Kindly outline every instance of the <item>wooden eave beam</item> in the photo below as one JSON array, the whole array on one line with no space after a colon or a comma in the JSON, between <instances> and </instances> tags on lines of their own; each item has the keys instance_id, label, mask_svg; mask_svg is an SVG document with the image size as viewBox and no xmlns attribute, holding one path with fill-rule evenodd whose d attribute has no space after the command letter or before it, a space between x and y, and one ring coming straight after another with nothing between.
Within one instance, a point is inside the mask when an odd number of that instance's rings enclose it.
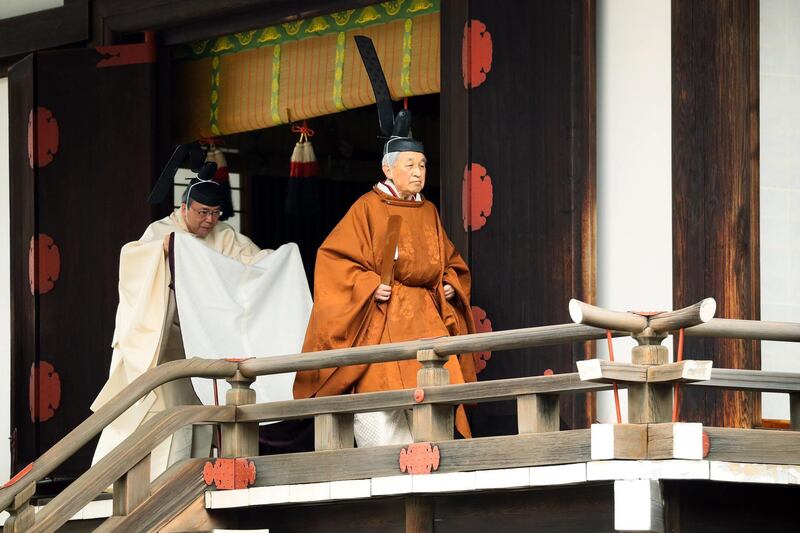
<instances>
[{"instance_id":1,"label":"wooden eave beam","mask_svg":"<svg viewBox=\"0 0 800 533\"><path fill-rule=\"evenodd\" d=\"M374 4L375 0L308 0L301 2L290 0L227 0L223 3L216 0L141 0L137 2L126 0L99 0L96 7L104 29L116 33L127 34L150 30L160 31L162 44L169 45L185 43L286 22Z\"/></svg>"},{"instance_id":2,"label":"wooden eave beam","mask_svg":"<svg viewBox=\"0 0 800 533\"><path fill-rule=\"evenodd\" d=\"M0 20L0 58L19 56L39 50L57 47L90 40L89 23L90 17L88 0L75 0L66 2L60 7Z\"/></svg>"}]
</instances>

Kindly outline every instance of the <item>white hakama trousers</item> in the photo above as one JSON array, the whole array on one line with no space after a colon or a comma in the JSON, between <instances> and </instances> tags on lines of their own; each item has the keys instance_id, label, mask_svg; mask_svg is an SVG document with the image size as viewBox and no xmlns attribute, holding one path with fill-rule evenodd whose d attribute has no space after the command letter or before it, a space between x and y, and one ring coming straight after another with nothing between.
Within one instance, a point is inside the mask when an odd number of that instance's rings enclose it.
<instances>
[{"instance_id":1,"label":"white hakama trousers","mask_svg":"<svg viewBox=\"0 0 800 533\"><path fill-rule=\"evenodd\" d=\"M361 448L388 445L409 444L413 442L411 431L411 411L401 409L375 412L359 413L354 415L354 434L357 447Z\"/></svg>"}]
</instances>

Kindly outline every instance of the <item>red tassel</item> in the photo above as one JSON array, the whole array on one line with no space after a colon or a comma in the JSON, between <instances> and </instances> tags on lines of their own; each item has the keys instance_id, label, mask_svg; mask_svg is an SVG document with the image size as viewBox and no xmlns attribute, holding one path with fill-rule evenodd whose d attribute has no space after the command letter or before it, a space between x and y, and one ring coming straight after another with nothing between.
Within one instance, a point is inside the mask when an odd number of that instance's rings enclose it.
<instances>
[{"instance_id":1,"label":"red tassel","mask_svg":"<svg viewBox=\"0 0 800 533\"><path fill-rule=\"evenodd\" d=\"M319 168L314 151L309 138L314 135L314 131L307 127L307 121L303 121L303 126L293 126L292 131L300 133L300 139L296 144L290 160L290 177L312 177L317 175Z\"/></svg>"},{"instance_id":2,"label":"red tassel","mask_svg":"<svg viewBox=\"0 0 800 533\"><path fill-rule=\"evenodd\" d=\"M217 165L217 169L213 177L213 180L218 183L229 182L229 171L227 162L223 153L220 149L212 144L206 156L206 162L215 162Z\"/></svg>"}]
</instances>

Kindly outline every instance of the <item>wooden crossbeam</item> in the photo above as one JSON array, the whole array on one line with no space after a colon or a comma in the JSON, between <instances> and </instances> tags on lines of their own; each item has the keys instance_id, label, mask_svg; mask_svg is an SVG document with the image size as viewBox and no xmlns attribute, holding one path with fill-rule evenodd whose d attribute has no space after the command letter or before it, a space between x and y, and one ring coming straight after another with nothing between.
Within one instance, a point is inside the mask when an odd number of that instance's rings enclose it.
<instances>
[{"instance_id":1,"label":"wooden crossbeam","mask_svg":"<svg viewBox=\"0 0 800 533\"><path fill-rule=\"evenodd\" d=\"M800 342L800 323L729 319L716 318L704 323L685 330L685 336L747 339Z\"/></svg>"},{"instance_id":2,"label":"wooden crossbeam","mask_svg":"<svg viewBox=\"0 0 800 533\"><path fill-rule=\"evenodd\" d=\"M590 429L565 431L444 441L433 443L439 448L441 460L437 473L470 471L586 462L590 460ZM258 474L254 486L267 486L403 475L399 468L398 459L403 445L386 446L264 456L247 458L255 463Z\"/></svg>"},{"instance_id":3,"label":"wooden crossbeam","mask_svg":"<svg viewBox=\"0 0 800 533\"><path fill-rule=\"evenodd\" d=\"M520 396L532 394L571 394L607 390L611 390L611 385L581 381L578 373L495 380L473 383L425 387L423 404L446 404L477 403L506 400L513 400ZM418 404L414 398L414 389L398 390L265 403L237 407L237 421L264 421L306 418L322 414L350 412L354 413L405 408L410 408Z\"/></svg>"},{"instance_id":4,"label":"wooden crossbeam","mask_svg":"<svg viewBox=\"0 0 800 533\"><path fill-rule=\"evenodd\" d=\"M591 460L619 460L672 459L692 459L699 460L703 458L703 429L700 423L660 423L658 424L593 424L591 428Z\"/></svg>"},{"instance_id":5,"label":"wooden crossbeam","mask_svg":"<svg viewBox=\"0 0 800 533\"><path fill-rule=\"evenodd\" d=\"M591 460L634 459L645 459L647 455L648 436L647 436L647 424L592 424L591 429Z\"/></svg>"},{"instance_id":6,"label":"wooden crossbeam","mask_svg":"<svg viewBox=\"0 0 800 533\"><path fill-rule=\"evenodd\" d=\"M440 356L487 351L501 352L507 350L574 343L605 338L606 330L579 324L559 324L493 332L488 332L357 347L249 359L239 363L239 369L243 375L250 377L261 375L353 365L357 364L387 362L415 359L419 350L432 350ZM614 332L613 336L620 336L624 333Z\"/></svg>"},{"instance_id":7,"label":"wooden crossbeam","mask_svg":"<svg viewBox=\"0 0 800 533\"><path fill-rule=\"evenodd\" d=\"M800 432L790 431L760 430L707 427L703 428L708 433L710 446L707 460L751 463L794 464L800 464Z\"/></svg>"},{"instance_id":8,"label":"wooden crossbeam","mask_svg":"<svg viewBox=\"0 0 800 533\"><path fill-rule=\"evenodd\" d=\"M703 456L703 428L701 423L664 423L660 424L647 424L647 459L688 459L701 460Z\"/></svg>"},{"instance_id":9,"label":"wooden crossbeam","mask_svg":"<svg viewBox=\"0 0 800 533\"><path fill-rule=\"evenodd\" d=\"M577 361L580 379L587 381L605 383L642 383L693 382L711 379L713 361L703 361L689 360L659 365L648 365L611 361L600 359Z\"/></svg>"},{"instance_id":10,"label":"wooden crossbeam","mask_svg":"<svg viewBox=\"0 0 800 533\"><path fill-rule=\"evenodd\" d=\"M690 385L714 388L782 393L789 393L800 392L800 373L767 372L756 370L733 369L713 368L709 381L701 381Z\"/></svg>"},{"instance_id":11,"label":"wooden crossbeam","mask_svg":"<svg viewBox=\"0 0 800 533\"><path fill-rule=\"evenodd\" d=\"M591 305L576 299L571 299L569 303L569 311L571 319L577 324L583 324L602 328L635 333L639 333L647 327L647 318L634 313L614 311Z\"/></svg>"},{"instance_id":12,"label":"wooden crossbeam","mask_svg":"<svg viewBox=\"0 0 800 533\"><path fill-rule=\"evenodd\" d=\"M711 376L713 361L684 360L679 362L665 364L663 365L652 366L647 369L647 382L692 382L705 380L709 380Z\"/></svg>"},{"instance_id":13,"label":"wooden crossbeam","mask_svg":"<svg viewBox=\"0 0 800 533\"><path fill-rule=\"evenodd\" d=\"M589 360L577 361L578 372L581 380L594 382L607 383L643 383L647 382L647 366L621 362L616 362L600 359L593 359Z\"/></svg>"},{"instance_id":14,"label":"wooden crossbeam","mask_svg":"<svg viewBox=\"0 0 800 533\"><path fill-rule=\"evenodd\" d=\"M706 298L688 307L677 310L660 313L649 318L649 325L655 332L671 332L705 323L712 319L716 311L716 302L714 298Z\"/></svg>"}]
</instances>

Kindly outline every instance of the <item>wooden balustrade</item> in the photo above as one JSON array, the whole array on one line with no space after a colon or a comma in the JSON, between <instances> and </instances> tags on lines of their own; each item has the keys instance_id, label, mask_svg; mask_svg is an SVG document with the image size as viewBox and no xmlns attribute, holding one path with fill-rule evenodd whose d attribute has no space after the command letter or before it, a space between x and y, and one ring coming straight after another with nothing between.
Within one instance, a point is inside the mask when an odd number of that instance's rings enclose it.
<instances>
[{"instance_id":1,"label":"wooden balustrade","mask_svg":"<svg viewBox=\"0 0 800 533\"><path fill-rule=\"evenodd\" d=\"M575 323L593 326L613 330L626 331L635 335L644 332L648 327L655 333L664 333L705 323L712 319L716 311L716 301L712 298L707 298L699 302L680 310L662 312L650 315L642 313L613 311L591 305L575 299L570 300L569 305L570 316Z\"/></svg>"},{"instance_id":2,"label":"wooden balustrade","mask_svg":"<svg viewBox=\"0 0 800 533\"><path fill-rule=\"evenodd\" d=\"M221 423L221 456L227 458L234 458L253 455L258 455L258 423L235 421ZM249 387L255 379L243 376L238 370L235 375L227 380L231 387L226 394L226 405L234 408L238 406L255 404L256 392Z\"/></svg>"},{"instance_id":3,"label":"wooden balustrade","mask_svg":"<svg viewBox=\"0 0 800 533\"><path fill-rule=\"evenodd\" d=\"M301 354L248 359L239 363L239 369L244 376L253 377L261 375L370 363L388 362L415 359L421 350L431 350L440 356L487 351L499 351L574 343L606 338L606 330L579 324L562 324L527 328L403 342L305 353ZM613 332L613 336L624 336L628 332Z\"/></svg>"},{"instance_id":4,"label":"wooden balustrade","mask_svg":"<svg viewBox=\"0 0 800 533\"><path fill-rule=\"evenodd\" d=\"M134 403L159 386L174 380L188 377L229 378L240 372L243 377L252 378L258 375L359 364L414 359L418 351L429 350L441 355L492 350L504 350L587 341L605 337L605 331L588 326L567 324L467 335L310 353L251 359L240 362L194 358L166 363L150 370L135 380L106 405L102 407L36 460L32 468L15 484L0 490L0 510L7 508L26 485L41 480L92 439ZM615 332L616 337L625 333Z\"/></svg>"},{"instance_id":5,"label":"wooden balustrade","mask_svg":"<svg viewBox=\"0 0 800 533\"><path fill-rule=\"evenodd\" d=\"M107 455L55 497L37 514L35 524L29 531L39 533L51 532L56 530L98 495L121 478L130 477L130 483L146 482L147 490L140 485L128 485L129 494L128 502L132 502L145 491L149 491L149 472L143 477L141 469L145 459L154 448L178 429L190 424L197 423L232 422L235 418L235 406L182 406L163 411L141 425L111 453ZM124 508L115 502L115 510ZM125 514L131 512L133 508L126 508Z\"/></svg>"},{"instance_id":6,"label":"wooden balustrade","mask_svg":"<svg viewBox=\"0 0 800 533\"><path fill-rule=\"evenodd\" d=\"M560 405L559 396L555 394L531 394L517 397L517 412L518 434L535 433L542 433L555 431L559 431L560 427Z\"/></svg>"},{"instance_id":7,"label":"wooden balustrade","mask_svg":"<svg viewBox=\"0 0 800 533\"><path fill-rule=\"evenodd\" d=\"M5 531L53 531L109 485L114 484L114 515L106 527L148 522L141 509L157 507L149 480L149 451L179 427L196 422L219 422L222 426L222 456L250 458L261 466L256 484L297 483L389 475L396 472L398 447L353 449L353 414L362 412L409 408L413 413L412 434L415 442L436 441L447 461L441 472L590 461L593 452L588 430L559 431L559 395L607 390L615 383L628 388L630 424L617 426L611 432L613 458L674 458L679 441L696 439L696 424L669 424L674 383L705 387L790 393L791 428L800 430L800 374L711 368L710 361L668 362L667 348L660 344L666 334L682 327L688 336L723 336L800 342L800 324L714 319L715 301L709 298L684 309L652 315L609 311L574 300L570 304L571 315L578 324L567 324L247 360L238 362L196 359L167 363L143 375L41 457L17 483L0 491L0 509L11 507ZM225 407L188 406L164 411L140 427L126 441L56 497L35 518L29 502L38 480L44 477L141 397L167 381L192 376L227 379L231 384ZM632 351L632 362L580 361L578 373L451 385L444 364L452 354L490 350L494 351L586 341L605 337L608 328L614 336L630 334L640 343ZM290 371L410 359L419 359L418 390L402 390L257 404L250 385L256 376ZM800 433L772 438L776 433L708 428L716 446L713 457L727 460L800 462L787 447L800 446ZM456 404L516 399L518 409L518 435L453 441L453 415ZM315 449L326 454L307 453L276 457L258 457L258 422L315 417ZM756 449L741 455L735 446L761 446L769 458ZM324 468L321 462L338 464L337 469ZM185 497L192 498L201 487L194 487Z\"/></svg>"},{"instance_id":8,"label":"wooden balustrade","mask_svg":"<svg viewBox=\"0 0 800 533\"><path fill-rule=\"evenodd\" d=\"M654 315L649 318L648 325L657 333L671 332L709 322L714 317L716 310L716 301L712 298L707 298L692 305L678 310L665 312Z\"/></svg>"},{"instance_id":9,"label":"wooden balustrade","mask_svg":"<svg viewBox=\"0 0 800 533\"><path fill-rule=\"evenodd\" d=\"M249 405L237 407L237 420L261 422L306 418L328 414L355 413L382 410L412 408L419 403L427 404L445 404L476 403L517 399L518 396L534 394L564 394L593 392L612 389L610 384L582 382L578 373L495 380L482 382L429 387L424 388L424 398L420 403L414 399L414 390L410 389L314 398Z\"/></svg>"},{"instance_id":10,"label":"wooden balustrade","mask_svg":"<svg viewBox=\"0 0 800 533\"><path fill-rule=\"evenodd\" d=\"M354 417L353 413L327 413L314 416L314 427L315 449L317 451L345 449L354 447Z\"/></svg>"},{"instance_id":11,"label":"wooden balustrade","mask_svg":"<svg viewBox=\"0 0 800 533\"><path fill-rule=\"evenodd\" d=\"M412 435L415 442L423 442L453 439L454 410L451 405L438 403L419 403L413 407ZM426 387L448 385L450 381L448 369L443 368L450 356L440 356L433 350L422 350L417 353L417 360L423 365L417 374L417 387L422 390Z\"/></svg>"},{"instance_id":12,"label":"wooden balustrade","mask_svg":"<svg viewBox=\"0 0 800 533\"><path fill-rule=\"evenodd\" d=\"M713 337L760 340L800 342L800 323L794 323L730 319L715 318L707 322L687 329L684 335L698 337Z\"/></svg>"},{"instance_id":13,"label":"wooden balustrade","mask_svg":"<svg viewBox=\"0 0 800 533\"><path fill-rule=\"evenodd\" d=\"M35 520L35 512L30 500L35 493L36 487L35 483L30 483L14 496L10 507L8 508L9 516L3 527L3 533L24 533L28 531L33 527Z\"/></svg>"},{"instance_id":14,"label":"wooden balustrade","mask_svg":"<svg viewBox=\"0 0 800 533\"><path fill-rule=\"evenodd\" d=\"M15 496L28 484L37 482L51 473L67 459L98 435L108 425L140 399L160 385L180 378L193 377L226 378L236 374L237 364L222 360L211 360L194 358L189 360L169 362L151 369L130 384L114 398L70 432L54 446L45 452L33 463L32 468L13 485L0 490L0 511L9 506Z\"/></svg>"},{"instance_id":15,"label":"wooden balustrade","mask_svg":"<svg viewBox=\"0 0 800 533\"><path fill-rule=\"evenodd\" d=\"M124 515L115 515L106 520L93 531L97 533L106 533L142 531L195 531L210 530L223 525L218 523L208 523L212 521L205 511L205 502L204 493L207 488L203 474L204 468L207 458L194 458L182 461L174 465L150 484L150 495L137 506Z\"/></svg>"},{"instance_id":16,"label":"wooden balustrade","mask_svg":"<svg viewBox=\"0 0 800 533\"><path fill-rule=\"evenodd\" d=\"M113 483L113 516L123 516L127 515L150 496L150 479L151 455L149 452L145 457Z\"/></svg>"},{"instance_id":17,"label":"wooden balustrade","mask_svg":"<svg viewBox=\"0 0 800 533\"><path fill-rule=\"evenodd\" d=\"M628 422L636 424L657 423L671 422L672 416L672 409L673 387L672 383L656 382L647 380L642 383L630 384L628 388ZM640 345L633 348L631 355L632 363L641 365L648 368L669 363L669 355L667 347L660 345Z\"/></svg>"}]
</instances>

